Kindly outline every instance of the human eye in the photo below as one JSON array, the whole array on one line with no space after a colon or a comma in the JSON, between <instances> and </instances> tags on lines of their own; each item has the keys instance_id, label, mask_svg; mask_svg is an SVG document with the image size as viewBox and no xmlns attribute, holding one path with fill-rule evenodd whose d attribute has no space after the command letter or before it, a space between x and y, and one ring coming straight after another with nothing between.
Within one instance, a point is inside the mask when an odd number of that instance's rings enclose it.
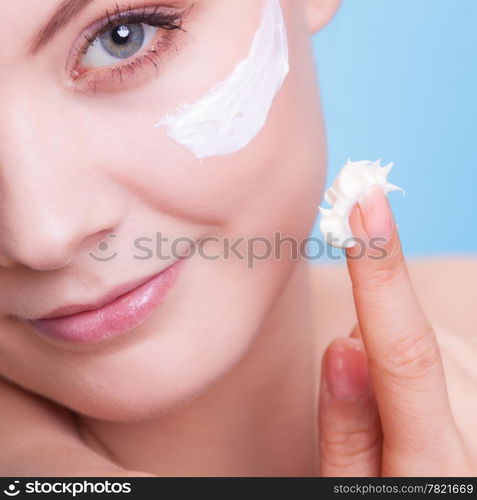
<instances>
[{"instance_id":1,"label":"human eye","mask_svg":"<svg viewBox=\"0 0 477 500\"><path fill-rule=\"evenodd\" d=\"M152 6L136 9L121 10L118 6L114 12L107 12L103 18L84 30L73 46L69 64L69 74L72 85L85 92L112 91L135 85L151 77L151 69L157 74L162 57L175 42L175 32L183 30L183 21L187 10L160 6Z\"/></svg>"}]
</instances>

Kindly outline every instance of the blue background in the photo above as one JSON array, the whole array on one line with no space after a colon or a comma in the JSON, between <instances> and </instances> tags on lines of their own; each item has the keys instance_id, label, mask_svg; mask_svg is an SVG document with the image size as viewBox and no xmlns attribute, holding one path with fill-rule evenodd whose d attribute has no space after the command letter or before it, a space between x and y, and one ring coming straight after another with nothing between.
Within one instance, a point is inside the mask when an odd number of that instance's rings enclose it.
<instances>
[{"instance_id":1,"label":"blue background","mask_svg":"<svg viewBox=\"0 0 477 500\"><path fill-rule=\"evenodd\" d=\"M381 159L396 162L388 181L405 188L406 197L397 192L389 194L406 255L474 254L477 250L476 198L477 170L476 148L477 93L477 0L344 0L341 8L331 24L313 38L313 42L327 126L329 149L329 184L349 156L355 161Z\"/></svg>"}]
</instances>

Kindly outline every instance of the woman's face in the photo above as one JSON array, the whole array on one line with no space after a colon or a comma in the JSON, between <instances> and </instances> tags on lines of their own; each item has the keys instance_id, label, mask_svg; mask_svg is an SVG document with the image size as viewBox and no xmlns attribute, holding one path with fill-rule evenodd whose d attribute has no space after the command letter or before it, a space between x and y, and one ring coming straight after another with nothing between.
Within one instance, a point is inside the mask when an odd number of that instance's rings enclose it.
<instances>
[{"instance_id":1,"label":"woman's face","mask_svg":"<svg viewBox=\"0 0 477 500\"><path fill-rule=\"evenodd\" d=\"M227 250L225 239L246 257L249 238L266 239L276 246L278 236L305 239L311 230L322 192L325 173L325 143L304 6L295 0L281 0L288 36L290 71L273 103L265 126L249 145L234 153L200 160L168 136L165 129L155 126L162 117L204 96L213 86L227 78L247 55L260 24L264 0L90 0L65 26L59 27L41 43L37 35L60 5L59 0L5 2L0 53L0 373L22 386L87 415L114 420L131 420L153 415L191 398L232 368L255 339L264 320L286 284L297 262L289 257L288 245L282 245L279 257L252 261ZM73 313L67 306L91 304L130 288L163 271L165 276L158 307L145 307L139 326L122 309L110 311L106 323L97 315L84 327L91 337L70 342L41 332L30 320ZM138 50L111 46L115 59L101 46L83 57L94 37L94 26L119 12L157 10L169 14L182 12L181 29L151 27L137 36ZM76 335L75 323L67 321L63 334ZM255 253L262 256L267 244L255 241ZM139 293L131 307L140 309L145 298ZM142 36L152 36L146 51L140 48ZM110 329L117 335L103 338ZM123 333L126 324L136 327Z\"/></svg>"}]
</instances>

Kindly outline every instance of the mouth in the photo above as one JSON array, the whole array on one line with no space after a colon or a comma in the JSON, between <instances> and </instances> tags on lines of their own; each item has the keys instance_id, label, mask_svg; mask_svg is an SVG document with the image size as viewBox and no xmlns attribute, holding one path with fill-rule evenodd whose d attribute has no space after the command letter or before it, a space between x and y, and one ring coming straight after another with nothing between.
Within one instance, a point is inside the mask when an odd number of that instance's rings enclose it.
<instances>
[{"instance_id":1,"label":"mouth","mask_svg":"<svg viewBox=\"0 0 477 500\"><path fill-rule=\"evenodd\" d=\"M144 323L153 312L157 306L161 304L169 290L173 285L178 277L183 261L180 259L159 273L149 278L133 283L125 284L113 290L96 302L88 304L73 304L60 307L38 319L29 319L28 321L35 329L51 338L78 345L93 345L123 334Z\"/></svg>"}]
</instances>

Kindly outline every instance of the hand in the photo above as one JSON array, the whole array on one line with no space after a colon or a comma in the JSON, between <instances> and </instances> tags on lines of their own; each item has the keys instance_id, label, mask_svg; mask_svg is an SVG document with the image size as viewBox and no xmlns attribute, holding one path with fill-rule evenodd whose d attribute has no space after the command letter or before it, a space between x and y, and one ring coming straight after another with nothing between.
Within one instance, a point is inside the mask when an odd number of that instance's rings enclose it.
<instances>
[{"instance_id":1,"label":"hand","mask_svg":"<svg viewBox=\"0 0 477 500\"><path fill-rule=\"evenodd\" d=\"M348 269L352 282L358 324L350 338L336 339L329 347L323 359L319 415L320 452L321 457L320 476L474 476L477 472L474 450L468 450L455 423L448 398L445 378L438 345L432 326L421 308L410 281L396 228L387 199L381 187L377 185L372 187L350 216L350 224L355 237L366 243L368 249L366 257L357 258L364 248L359 245L347 250Z\"/></svg>"}]
</instances>

